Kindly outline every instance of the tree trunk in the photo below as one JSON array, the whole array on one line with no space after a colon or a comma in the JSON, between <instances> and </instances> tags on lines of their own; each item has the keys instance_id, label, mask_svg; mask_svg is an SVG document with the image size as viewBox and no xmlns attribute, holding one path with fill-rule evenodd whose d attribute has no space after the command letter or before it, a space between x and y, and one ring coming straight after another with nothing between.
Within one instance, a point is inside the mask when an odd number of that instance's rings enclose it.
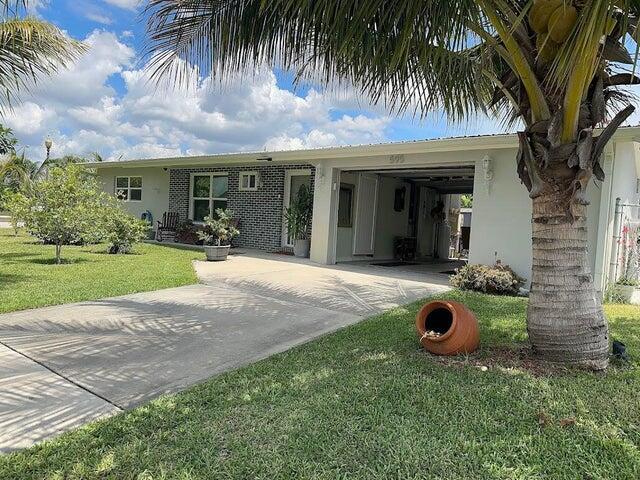
<instances>
[{"instance_id":1,"label":"tree trunk","mask_svg":"<svg viewBox=\"0 0 640 480\"><path fill-rule=\"evenodd\" d=\"M56 264L61 264L61 251L62 245L60 244L56 244L55 247Z\"/></svg>"},{"instance_id":2,"label":"tree trunk","mask_svg":"<svg viewBox=\"0 0 640 480\"><path fill-rule=\"evenodd\" d=\"M570 195L565 186L549 187L544 193L532 199L532 240L533 246L532 277L527 318L528 333L534 352L547 360L574 364L596 370L606 369L608 362L608 329L601 303L595 292L588 255L586 205L572 204L569 214Z\"/></svg>"}]
</instances>

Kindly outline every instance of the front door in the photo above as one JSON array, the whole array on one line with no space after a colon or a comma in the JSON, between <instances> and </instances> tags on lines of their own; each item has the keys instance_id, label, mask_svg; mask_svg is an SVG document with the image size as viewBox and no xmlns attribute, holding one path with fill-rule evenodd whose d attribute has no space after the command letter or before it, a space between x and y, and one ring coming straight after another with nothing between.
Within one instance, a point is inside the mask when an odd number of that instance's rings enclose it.
<instances>
[{"instance_id":1,"label":"front door","mask_svg":"<svg viewBox=\"0 0 640 480\"><path fill-rule=\"evenodd\" d=\"M285 176L285 183L283 203L283 218L282 241L282 247L293 247L293 240L289 235L287 229L286 221L284 217L284 212L290 205L292 200L296 196L301 185L306 185L309 189L311 186L311 170L306 169L294 170L287 170Z\"/></svg>"}]
</instances>

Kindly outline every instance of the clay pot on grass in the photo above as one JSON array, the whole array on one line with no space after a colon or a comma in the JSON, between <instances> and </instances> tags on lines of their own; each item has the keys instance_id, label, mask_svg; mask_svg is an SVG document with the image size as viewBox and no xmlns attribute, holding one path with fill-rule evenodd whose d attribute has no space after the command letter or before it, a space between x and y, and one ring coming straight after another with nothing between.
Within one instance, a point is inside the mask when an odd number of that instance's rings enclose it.
<instances>
[{"instance_id":1,"label":"clay pot on grass","mask_svg":"<svg viewBox=\"0 0 640 480\"><path fill-rule=\"evenodd\" d=\"M474 314L462 304L454 301L433 301L424 305L416 315L416 327L421 343L427 351L439 355L454 355L473 352L479 347L479 328L477 320Z\"/></svg>"}]
</instances>

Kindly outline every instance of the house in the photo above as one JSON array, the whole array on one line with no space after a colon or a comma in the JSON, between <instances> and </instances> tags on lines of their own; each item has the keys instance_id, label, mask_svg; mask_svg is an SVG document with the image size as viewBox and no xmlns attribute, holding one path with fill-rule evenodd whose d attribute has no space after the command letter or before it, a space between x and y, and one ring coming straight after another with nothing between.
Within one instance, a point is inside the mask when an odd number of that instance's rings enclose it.
<instances>
[{"instance_id":1,"label":"house","mask_svg":"<svg viewBox=\"0 0 640 480\"><path fill-rule=\"evenodd\" d=\"M239 219L241 234L237 240L238 246L278 252L291 246L283 221L283 211L301 184L308 184L314 193L314 203L311 242L311 261L324 264L362 260L385 260L394 258L397 239L406 240L420 259L448 258L450 249L450 216L459 214L460 194L473 194L468 253L470 263L492 264L499 259L525 278L531 277L531 206L526 189L521 185L516 173L517 137L512 134L493 135L290 151L238 153L93 163L106 191L123 195L130 213L139 216L148 209L157 221L166 210L178 212L180 219L198 222L218 207L229 207ZM602 164L607 177L602 184L591 185L588 212L590 254L596 286L601 290L606 283L612 261L616 197L628 204L638 204L640 200L640 127L625 127L620 129L606 148ZM639 209L630 208L626 214L638 217Z\"/></svg>"}]
</instances>

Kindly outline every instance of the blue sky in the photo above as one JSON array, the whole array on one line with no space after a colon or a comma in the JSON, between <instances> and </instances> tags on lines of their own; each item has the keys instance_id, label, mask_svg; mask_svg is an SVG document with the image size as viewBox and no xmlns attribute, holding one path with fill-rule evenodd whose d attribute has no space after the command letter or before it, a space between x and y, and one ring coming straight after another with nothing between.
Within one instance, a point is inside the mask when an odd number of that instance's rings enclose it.
<instances>
[{"instance_id":1,"label":"blue sky","mask_svg":"<svg viewBox=\"0 0 640 480\"><path fill-rule=\"evenodd\" d=\"M104 158L124 159L268 149L272 150L433 138L445 136L502 132L498 122L487 119L475 119L467 124L450 125L436 113L422 121L411 117L397 118L380 107L372 106L349 89L339 93L322 91L318 86L308 85L293 89L292 74L264 69L252 78L235 78L222 88L208 79L202 79L190 89L166 89L159 91L146 81L145 66L140 56L144 43L144 20L137 0L31 0L31 9L34 14L53 23L73 37L85 41L90 50L71 69L43 82L3 120L15 133L31 158L38 160L45 154L41 144L48 135L54 140L52 155L100 153Z\"/></svg>"}]
</instances>

